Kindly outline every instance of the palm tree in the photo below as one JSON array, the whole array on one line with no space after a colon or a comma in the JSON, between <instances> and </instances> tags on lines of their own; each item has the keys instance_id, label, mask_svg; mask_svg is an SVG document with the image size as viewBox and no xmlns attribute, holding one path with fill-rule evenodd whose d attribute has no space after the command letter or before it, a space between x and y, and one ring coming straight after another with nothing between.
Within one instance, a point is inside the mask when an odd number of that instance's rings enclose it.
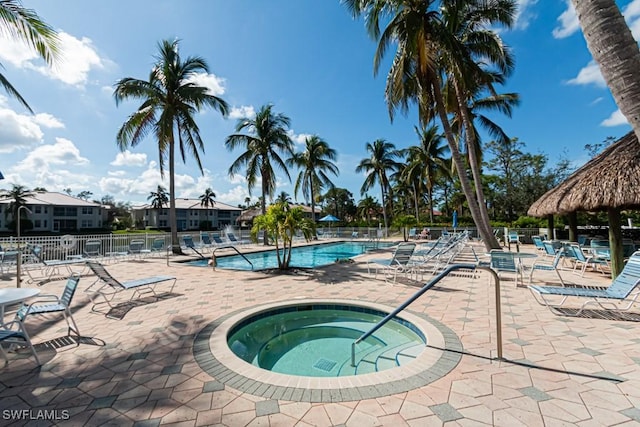
<instances>
[{"instance_id":1,"label":"palm tree","mask_svg":"<svg viewBox=\"0 0 640 427\"><path fill-rule=\"evenodd\" d=\"M285 191L281 191L276 198L275 201L278 203L286 204L287 206L291 203L291 199L290 195L286 192Z\"/></svg>"},{"instance_id":2,"label":"palm tree","mask_svg":"<svg viewBox=\"0 0 640 427\"><path fill-rule=\"evenodd\" d=\"M594 59L598 64L603 77L607 84L617 105L628 120L636 135L640 141L640 84L638 74L638 64L640 64L640 49L619 8L614 0L593 0L588 2L575 0L570 0L573 5L589 49Z\"/></svg>"},{"instance_id":3,"label":"palm tree","mask_svg":"<svg viewBox=\"0 0 640 427\"><path fill-rule=\"evenodd\" d=\"M366 219L367 225L370 225L371 215L375 213L377 216L379 211L380 207L379 203L371 196L367 195L359 201L357 208L358 213L361 218Z\"/></svg>"},{"instance_id":4,"label":"palm tree","mask_svg":"<svg viewBox=\"0 0 640 427\"><path fill-rule=\"evenodd\" d=\"M47 24L41 20L34 10L24 8L19 0L2 0L0 3L0 26L3 34L8 35L14 39L21 40L30 46L47 64L52 65L59 55L58 38L57 33ZM8 94L16 99L33 114L33 111L26 101L0 72L0 83L8 93Z\"/></svg>"},{"instance_id":5,"label":"palm tree","mask_svg":"<svg viewBox=\"0 0 640 427\"><path fill-rule=\"evenodd\" d=\"M374 59L374 72L377 72L384 56L390 47L396 46L396 53L387 77L385 94L391 118L397 108L405 114L408 110L410 102L417 102L420 121L425 125L435 116L439 117L472 216L487 249L500 246L491 229L482 192L479 163L470 151L470 164L476 187L474 193L455 136L452 131L442 90L447 78L453 85L458 106L465 124L465 129L471 129L466 107L470 94L478 93L478 87L486 87L491 91L491 80L485 70L492 66L507 76L513 65L513 60L496 32L488 29L498 25L508 27L512 25L516 10L514 0L502 0L491 2L480 0L445 0L438 2L431 0L343 0L354 16L365 16L369 34L379 42ZM380 30L380 22L388 23L384 31Z\"/></svg>"},{"instance_id":6,"label":"palm tree","mask_svg":"<svg viewBox=\"0 0 640 427\"><path fill-rule=\"evenodd\" d=\"M438 174L447 172L447 159L446 155L449 151L448 147L444 144L443 137L435 126L430 126L425 129L413 128L420 140L420 145L408 147L406 150L407 158L407 162L403 170L403 178L412 184L414 188L415 201L416 207L416 217L419 222L419 217L417 196L421 185L426 191L429 204L430 222L433 223L433 191Z\"/></svg>"},{"instance_id":7,"label":"palm tree","mask_svg":"<svg viewBox=\"0 0 640 427\"><path fill-rule=\"evenodd\" d=\"M378 139L371 143L366 143L366 150L370 153L370 157L362 160L356 168L357 173L367 172L367 175L361 189L361 193L365 194L377 181L381 186L382 207L385 230L388 228L387 213L387 196L390 191L390 187L388 175L389 172L394 172L400 167L400 163L395 160L400 157L400 152L396 149L395 145L383 139Z\"/></svg>"},{"instance_id":8,"label":"palm tree","mask_svg":"<svg viewBox=\"0 0 640 427\"><path fill-rule=\"evenodd\" d=\"M594 59L598 64L603 77L608 86L617 105L630 124L636 136L640 141L640 79L638 75L638 66L640 62L640 49L614 0L598 0L586 1L570 0L573 5L589 49ZM623 254L622 233L620 227L609 226L609 230L612 264L612 274L614 278L623 270ZM608 209L608 219L610 224L620 224L620 211L616 209Z\"/></svg>"},{"instance_id":9,"label":"palm tree","mask_svg":"<svg viewBox=\"0 0 640 427\"><path fill-rule=\"evenodd\" d=\"M286 163L290 166L294 166L299 167L300 171L296 180L294 190L296 196L299 190L301 190L306 200L311 202L312 218L315 222L315 203L316 195L325 187L334 187L333 183L327 174L327 172L337 176L339 172L337 166L332 162L337 158L337 153L335 149L329 147L328 143L316 135L305 138L305 147L304 151L294 154Z\"/></svg>"},{"instance_id":10,"label":"palm tree","mask_svg":"<svg viewBox=\"0 0 640 427\"><path fill-rule=\"evenodd\" d=\"M200 202L200 206L204 206L206 208L207 216L207 223L209 229L212 222L209 220L209 208L215 206L215 198L217 197L214 191L209 187L205 191L202 195L199 196Z\"/></svg>"},{"instance_id":11,"label":"palm tree","mask_svg":"<svg viewBox=\"0 0 640 427\"><path fill-rule=\"evenodd\" d=\"M158 184L156 192L150 192L150 194L146 199L151 202L152 208L156 210L156 219L155 223L157 227L160 224L158 219L160 210L169 203L169 198L167 194L166 189L162 186Z\"/></svg>"},{"instance_id":12,"label":"palm tree","mask_svg":"<svg viewBox=\"0 0 640 427\"><path fill-rule=\"evenodd\" d=\"M159 53L156 58L156 62L150 73L148 81L128 77L120 80L115 84L114 97L117 105L128 99L140 99L143 103L127 120L118 131L117 138L118 147L123 151L129 147L135 147L151 132L157 140L158 145L160 173L164 176L165 158L169 158L169 178L170 208L169 212L172 248L176 254L181 252L177 234L177 223L175 203L175 157L176 135L182 160L186 162L185 152L189 151L196 160L199 170L204 173L198 151L204 152L204 145L193 115L206 106L216 109L225 117L228 112L227 102L211 94L208 88L198 85L191 80L196 74L209 71L206 61L200 57L188 57L183 60L178 51L179 40L171 41L163 40L158 45Z\"/></svg>"},{"instance_id":13,"label":"palm tree","mask_svg":"<svg viewBox=\"0 0 640 427\"><path fill-rule=\"evenodd\" d=\"M229 152L241 146L244 151L232 164L229 169L229 175L233 177L244 167L246 171L246 178L250 195L259 178L261 178L262 200L262 215L266 214L266 196L272 197L275 191L276 181L274 166L280 168L291 179L281 154L293 155L293 143L287 132L290 125L290 119L282 113L273 113L273 105L269 104L261 107L253 119L247 118L239 119L236 128L236 133L227 137L225 144ZM246 134L240 133L245 130Z\"/></svg>"},{"instance_id":14,"label":"palm tree","mask_svg":"<svg viewBox=\"0 0 640 427\"><path fill-rule=\"evenodd\" d=\"M7 219L10 212L14 223L16 224L20 221L19 212L20 207L26 206L28 197L33 197L34 195L29 189L21 185L13 184L11 190L5 190L0 197L6 200L11 200L5 211L5 219ZM22 216L26 214L21 211Z\"/></svg>"}]
</instances>

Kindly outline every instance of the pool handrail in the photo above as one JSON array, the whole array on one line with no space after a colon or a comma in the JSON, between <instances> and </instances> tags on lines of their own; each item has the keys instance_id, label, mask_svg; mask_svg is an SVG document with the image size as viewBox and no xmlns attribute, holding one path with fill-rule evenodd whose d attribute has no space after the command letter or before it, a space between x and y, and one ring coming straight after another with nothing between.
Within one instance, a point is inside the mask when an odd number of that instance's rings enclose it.
<instances>
[{"instance_id":1,"label":"pool handrail","mask_svg":"<svg viewBox=\"0 0 640 427\"><path fill-rule=\"evenodd\" d=\"M234 246L232 245L227 245L229 246L219 247L214 249L211 256L215 256L215 253L217 249L232 249L239 255L247 261L251 266L251 270L253 270L254 266L252 262L242 253Z\"/></svg>"},{"instance_id":2,"label":"pool handrail","mask_svg":"<svg viewBox=\"0 0 640 427\"><path fill-rule=\"evenodd\" d=\"M451 272L456 270L465 269L475 270L478 269L489 271L494 277L495 288L496 308L497 347L498 359L502 359L502 338L501 315L500 292L500 281L499 277L495 271L488 267L482 266L475 264L455 264L448 267L427 283L407 300L386 316L370 329L353 342L351 346L351 365L355 368L355 346L359 343L370 336L426 292Z\"/></svg>"}]
</instances>

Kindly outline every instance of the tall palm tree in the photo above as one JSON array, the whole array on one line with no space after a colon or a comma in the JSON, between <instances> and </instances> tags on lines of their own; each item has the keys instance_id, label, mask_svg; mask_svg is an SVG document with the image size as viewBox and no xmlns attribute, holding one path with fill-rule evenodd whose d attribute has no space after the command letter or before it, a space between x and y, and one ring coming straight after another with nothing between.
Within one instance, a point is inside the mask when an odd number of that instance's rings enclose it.
<instances>
[{"instance_id":1,"label":"tall palm tree","mask_svg":"<svg viewBox=\"0 0 640 427\"><path fill-rule=\"evenodd\" d=\"M204 107L211 107L226 116L228 112L227 102L211 93L207 87L199 86L190 79L198 73L209 73L209 67L202 57L188 57L183 60L178 51L179 40L170 41L164 40L158 44L159 53L156 57L156 62L150 73L148 81L128 77L120 80L115 84L114 97L117 105L128 99L141 99L143 104L130 116L117 133L117 146L123 151L129 147L135 147L151 132L157 140L158 145L160 173L164 176L165 158L169 159L170 222L172 247L175 253L181 252L177 234L177 223L175 201L175 155L176 137L182 160L186 162L185 152L189 151L195 159L199 169L203 173L199 152L204 152L204 147L194 115Z\"/></svg>"},{"instance_id":2,"label":"tall palm tree","mask_svg":"<svg viewBox=\"0 0 640 427\"><path fill-rule=\"evenodd\" d=\"M199 195L200 205L206 207L208 229L210 228L211 222L209 219L209 208L215 206L215 201L216 195L212 188L208 187L203 194Z\"/></svg>"},{"instance_id":3,"label":"tall palm tree","mask_svg":"<svg viewBox=\"0 0 640 427\"><path fill-rule=\"evenodd\" d=\"M488 29L501 25L505 27L512 25L516 10L514 0L499 0L488 2L481 0L443 0L439 2L432 0L343 0L355 17L365 16L369 34L379 43L374 58L374 72L377 72L384 56L391 46L397 48L387 79L385 94L391 118L397 109L406 114L410 103L417 102L420 121L425 125L436 115L441 122L471 215L487 248L492 248L500 246L491 229L483 198L477 158L469 157L476 188L475 192L472 187L458 145L458 141L452 131L442 90L447 78L451 81L455 89L456 99L468 130L470 126L466 108L467 99L481 86L490 87L486 69L494 67L504 74L508 74L513 64L511 56L495 31ZM381 21L387 24L383 31L379 30Z\"/></svg>"},{"instance_id":4,"label":"tall palm tree","mask_svg":"<svg viewBox=\"0 0 640 427\"><path fill-rule=\"evenodd\" d=\"M290 180L290 175L281 154L293 155L293 143L287 132L290 125L290 119L282 113L273 113L273 105L269 104L261 107L253 119L247 118L239 119L236 128L236 133L228 136L224 143L229 151L239 148L244 150L229 168L229 175L234 176L244 168L250 195L260 177L262 194L262 215L266 214L266 196L272 197L275 191L276 181L274 166L282 170Z\"/></svg>"},{"instance_id":5,"label":"tall palm tree","mask_svg":"<svg viewBox=\"0 0 640 427\"><path fill-rule=\"evenodd\" d=\"M636 136L640 141L640 78L637 73L640 66L640 49L614 0L597 0L587 1L571 0L588 46L593 58L598 64L603 77L608 86L617 105L630 124ZM622 233L620 227L609 226L613 278L623 270L623 252ZM620 210L611 208L607 212L610 225L620 223Z\"/></svg>"},{"instance_id":6,"label":"tall palm tree","mask_svg":"<svg viewBox=\"0 0 640 427\"><path fill-rule=\"evenodd\" d=\"M374 185L378 182L381 189L382 208L384 221L385 231L388 227L387 212L387 197L390 192L390 184L388 174L397 171L401 164L395 160L400 157L400 152L396 149L395 145L383 139L378 139L371 143L366 143L366 150L370 153L370 157L362 160L356 168L357 173L367 172L367 175L361 189L361 193L364 194Z\"/></svg>"},{"instance_id":7,"label":"tall palm tree","mask_svg":"<svg viewBox=\"0 0 640 427\"><path fill-rule=\"evenodd\" d=\"M24 8L19 0L2 0L0 3L0 27L3 34L8 35L14 39L23 41L38 53L37 54L48 64L52 65L59 55L59 42L57 34L50 26L41 20L34 10ZM19 93L9 82L1 72L0 74L0 83L9 94L17 100L33 114L33 111L25 100Z\"/></svg>"},{"instance_id":8,"label":"tall palm tree","mask_svg":"<svg viewBox=\"0 0 640 427\"><path fill-rule=\"evenodd\" d=\"M155 223L157 227L159 224L159 211L165 206L169 203L169 197L164 187L158 184L156 192L150 192L150 194L147 198L148 201L150 201L152 208L156 210L156 219Z\"/></svg>"},{"instance_id":9,"label":"tall palm tree","mask_svg":"<svg viewBox=\"0 0 640 427\"><path fill-rule=\"evenodd\" d=\"M287 161L287 165L298 167L300 171L295 182L294 192L297 196L299 190L301 190L306 200L311 202L312 218L315 222L315 203L316 195L325 187L334 187L333 183L327 174L327 172L337 176L339 172L337 166L332 162L337 158L337 153L335 149L329 147L328 143L316 135L305 138L305 147L304 151L296 153Z\"/></svg>"},{"instance_id":10,"label":"tall palm tree","mask_svg":"<svg viewBox=\"0 0 640 427\"><path fill-rule=\"evenodd\" d=\"M428 203L429 203L430 222L433 223L433 191L438 174L447 172L447 155L449 149L445 144L443 137L435 126L430 126L425 129L414 127L415 132L420 140L420 144L406 148L407 162L403 170L403 178L412 184L414 188L415 201L416 207L416 217L419 221L418 205L417 196L420 189L420 185L426 190Z\"/></svg>"},{"instance_id":11,"label":"tall palm tree","mask_svg":"<svg viewBox=\"0 0 640 427\"><path fill-rule=\"evenodd\" d=\"M588 1L570 0L573 5L589 49L594 59L598 64L603 77L608 86L617 105L628 120L636 135L640 141L640 78L637 71L640 66L640 49L629 28L615 0L596 0Z\"/></svg>"},{"instance_id":12,"label":"tall palm tree","mask_svg":"<svg viewBox=\"0 0 640 427\"><path fill-rule=\"evenodd\" d=\"M20 221L19 212L20 207L26 206L28 197L33 197L34 195L29 189L22 185L12 184L12 189L3 191L0 195L1 198L7 200L11 200L5 211L5 219L7 219L10 212L14 223L16 224ZM25 212L21 212L22 216L26 214Z\"/></svg>"}]
</instances>

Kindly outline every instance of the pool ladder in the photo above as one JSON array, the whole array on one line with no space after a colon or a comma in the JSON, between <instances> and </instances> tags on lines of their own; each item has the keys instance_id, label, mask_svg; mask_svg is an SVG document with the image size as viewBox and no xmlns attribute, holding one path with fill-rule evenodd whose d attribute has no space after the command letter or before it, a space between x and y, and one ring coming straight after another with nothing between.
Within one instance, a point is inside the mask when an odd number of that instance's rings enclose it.
<instances>
[{"instance_id":1,"label":"pool ladder","mask_svg":"<svg viewBox=\"0 0 640 427\"><path fill-rule=\"evenodd\" d=\"M489 267L481 266L474 264L454 264L445 269L397 308L386 316L370 329L357 339L351 345L351 363L352 367L356 367L356 345L370 336L386 323L396 316L413 302L434 286L451 272L462 269L471 270L477 270L477 269L489 271L494 277L495 288L496 308L497 347L497 351L498 359L502 359L502 338L501 315L500 292L500 280L496 272Z\"/></svg>"},{"instance_id":2,"label":"pool ladder","mask_svg":"<svg viewBox=\"0 0 640 427\"><path fill-rule=\"evenodd\" d=\"M254 267L251 261L233 245L228 245L230 246L219 247L215 248L212 252L212 255L215 255L216 250L219 249L226 249L230 248L232 249L245 260L251 265L251 268L253 271Z\"/></svg>"}]
</instances>

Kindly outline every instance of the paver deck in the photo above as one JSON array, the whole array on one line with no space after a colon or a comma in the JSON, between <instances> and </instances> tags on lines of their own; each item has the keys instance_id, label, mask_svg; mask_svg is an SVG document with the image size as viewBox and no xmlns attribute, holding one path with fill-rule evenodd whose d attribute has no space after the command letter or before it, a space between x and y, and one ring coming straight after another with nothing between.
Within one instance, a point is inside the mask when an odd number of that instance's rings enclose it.
<instances>
[{"instance_id":1,"label":"paver deck","mask_svg":"<svg viewBox=\"0 0 640 427\"><path fill-rule=\"evenodd\" d=\"M393 284L367 274L366 258L378 254L359 257L354 264L341 264L289 274L272 274L191 267L159 259L124 261L107 267L115 277L128 280L154 275L170 275L178 277L173 293L158 300L144 299L120 308L114 320L92 312L89 296L83 291L95 278L83 277L73 303L73 313L83 335L79 345L66 336L66 325L60 315L28 320L27 326L44 366L37 368L28 353L10 353L10 365L0 369L0 425L11 425L226 426L446 426L640 425L640 322L604 317L596 311L578 318L556 316L535 302L528 290L507 279L502 282L503 360L496 360L496 335L494 289L489 273L446 278L409 307L409 312L428 317L446 326L462 344L462 348L429 348L459 360L450 372L424 385L398 393L390 386L386 395L369 398L349 384L359 384L357 377L344 377L339 401L315 399L312 391L305 393L304 380L292 379L292 387L263 388L271 373L264 371L264 383L249 378L231 387L225 369L204 369L193 353L197 335L218 319L258 305L300 298L354 300L396 307L416 291L418 284L404 279ZM567 271L562 276L571 283L607 284L609 280L599 273L586 273L584 278ZM42 285L43 293L59 294L65 283L61 280ZM534 283L557 280L552 273L538 272ZM0 287L15 287L15 276L0 277ZM55 415L56 420L41 419Z\"/></svg>"}]
</instances>

